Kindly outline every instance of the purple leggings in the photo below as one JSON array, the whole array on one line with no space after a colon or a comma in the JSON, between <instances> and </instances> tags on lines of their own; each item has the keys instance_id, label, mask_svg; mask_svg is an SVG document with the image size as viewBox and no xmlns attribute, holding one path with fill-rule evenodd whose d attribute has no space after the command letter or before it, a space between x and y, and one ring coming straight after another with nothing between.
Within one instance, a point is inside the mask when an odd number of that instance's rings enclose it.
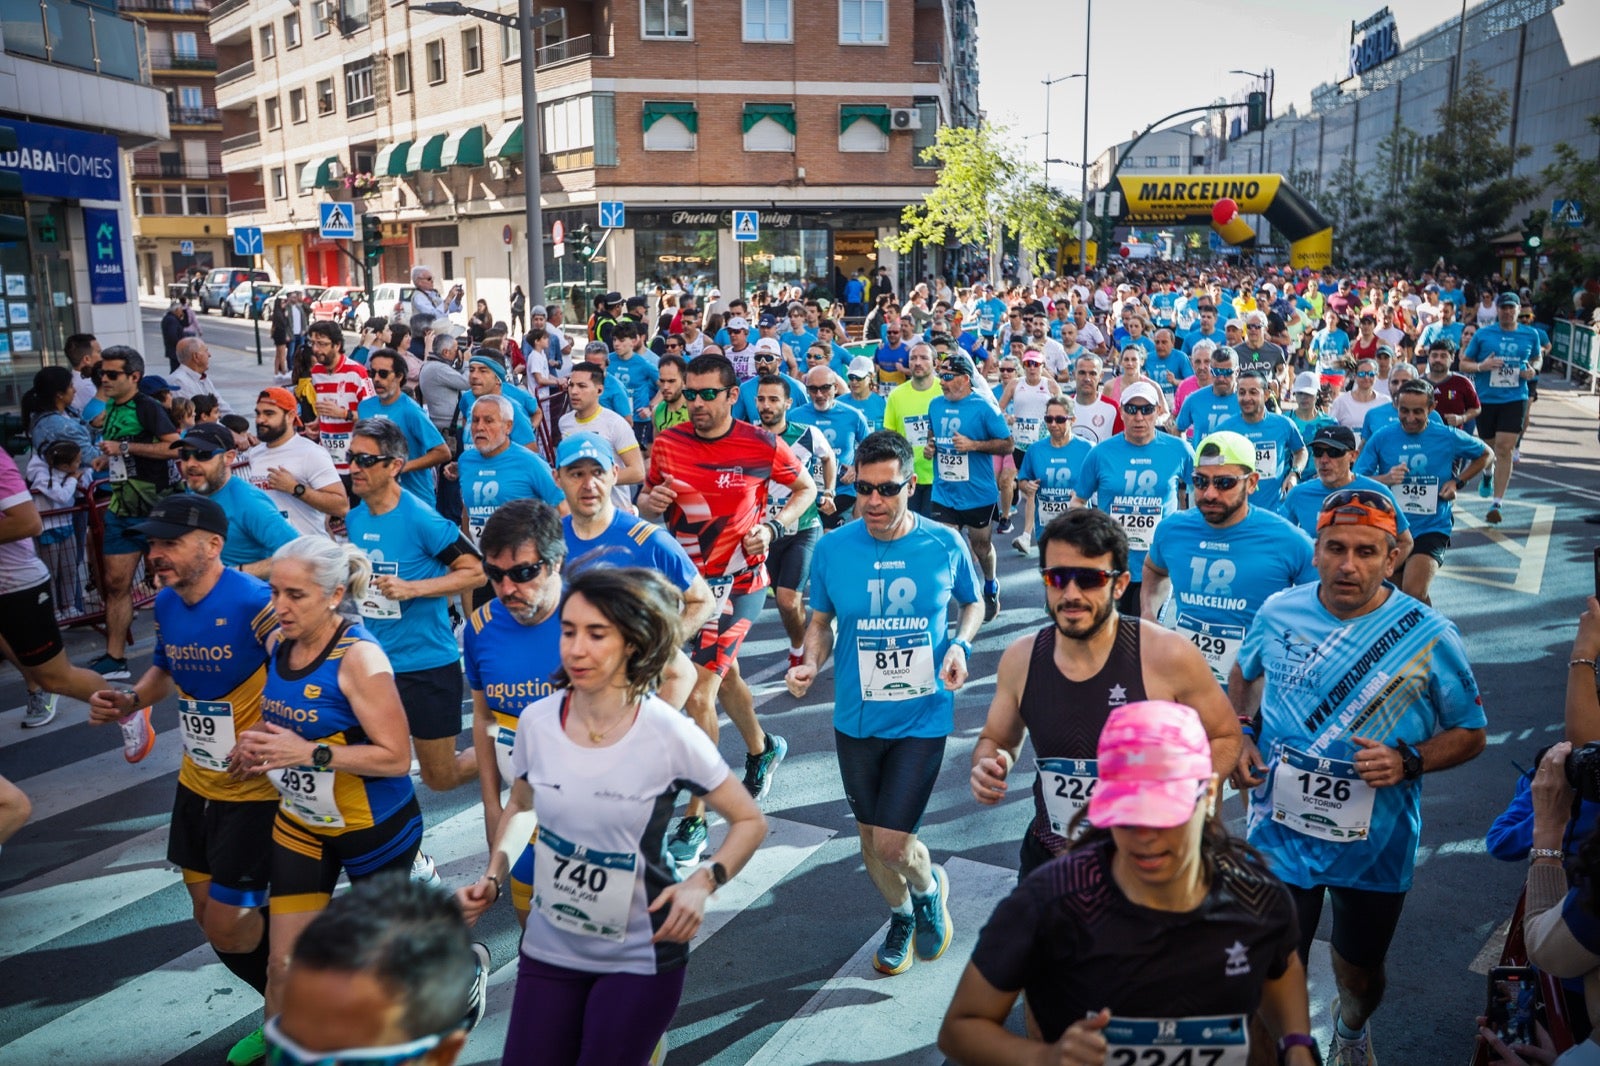
<instances>
[{"instance_id":1,"label":"purple leggings","mask_svg":"<svg viewBox=\"0 0 1600 1066\"><path fill-rule=\"evenodd\" d=\"M520 954L518 979L501 1066L645 1066L676 1012L686 978L686 967L653 975L597 973L572 970L537 961Z\"/></svg>"}]
</instances>

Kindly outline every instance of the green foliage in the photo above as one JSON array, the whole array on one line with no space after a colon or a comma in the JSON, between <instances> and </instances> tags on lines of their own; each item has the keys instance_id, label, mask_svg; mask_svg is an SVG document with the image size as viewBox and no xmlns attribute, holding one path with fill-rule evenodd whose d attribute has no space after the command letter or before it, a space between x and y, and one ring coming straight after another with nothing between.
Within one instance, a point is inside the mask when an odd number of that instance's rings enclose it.
<instances>
[{"instance_id":1,"label":"green foliage","mask_svg":"<svg viewBox=\"0 0 1600 1066\"><path fill-rule=\"evenodd\" d=\"M1542 312L1547 315L1558 309L1564 311L1572 307L1569 294L1585 282L1600 276L1600 164L1593 141L1581 150L1564 142L1555 146L1556 160L1541 173L1543 200L1577 200L1587 214L1584 226L1577 228L1551 224L1545 213L1543 235L1545 239L1541 252L1549 259L1549 270L1541 280L1540 290L1536 298ZM1589 117L1586 123L1596 136L1600 138L1600 113ZM1541 211L1548 211L1548 204L1541 206Z\"/></svg>"}]
</instances>

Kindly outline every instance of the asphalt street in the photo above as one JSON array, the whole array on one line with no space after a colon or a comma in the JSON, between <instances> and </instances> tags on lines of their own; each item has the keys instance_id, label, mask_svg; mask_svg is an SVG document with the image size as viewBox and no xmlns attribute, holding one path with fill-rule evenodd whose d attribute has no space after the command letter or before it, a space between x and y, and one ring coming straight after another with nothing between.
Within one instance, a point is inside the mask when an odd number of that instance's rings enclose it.
<instances>
[{"instance_id":1,"label":"asphalt street","mask_svg":"<svg viewBox=\"0 0 1600 1066\"><path fill-rule=\"evenodd\" d=\"M1033 562L1002 545L1002 612L976 640L971 680L957 699L957 725L921 836L951 874L957 938L946 958L895 978L878 978L866 962L887 917L863 870L833 755L831 669L802 701L782 691L785 641L774 610L764 613L741 657L767 728L788 738L790 752L765 803L772 835L747 874L721 894L691 959L686 992L669 1039L670 1063L942 1062L930 1044L981 923L1014 880L1016 848L1031 808L1024 787L999 808L980 808L968 793L966 768L1005 645L1046 623ZM259 1021L259 1000L218 966L189 915L187 895L163 854L180 744L170 706L156 709L160 738L152 758L133 768L122 761L118 733L84 726L84 708L64 702L59 720L43 731L21 731L23 689L13 672L1 676L0 772L33 795L37 816L0 853L0 1063L214 1063ZM1423 849L1390 961L1388 1000L1373 1022L1375 1048L1386 1063L1462 1062L1484 997L1484 972L1524 876L1524 865L1498 862L1484 853L1483 833L1510 798L1519 768L1559 735L1569 647L1584 597L1593 591L1591 556L1600 528L1582 520L1600 512L1595 400L1547 376L1499 528L1482 523L1487 502L1472 495L1458 507L1454 546L1434 588L1436 606L1456 621L1465 636L1489 718L1489 747L1472 764L1425 779ZM425 845L451 884L467 883L482 869L483 831L475 788L435 795L418 786L428 830ZM258 368L249 325L210 317L203 324L215 355L211 373L235 408L246 411L271 374L271 341ZM516 952L516 925L504 906L479 926L497 966L489 1017L462 1061L497 1061ZM1314 1023L1326 1035L1329 977L1324 942L1312 963ZM150 661L149 615L139 615L131 657L136 675ZM84 629L68 636L72 657L84 663L99 653L99 636ZM154 311L147 311L152 370L163 367ZM722 750L735 766L743 753L735 729L724 726Z\"/></svg>"}]
</instances>

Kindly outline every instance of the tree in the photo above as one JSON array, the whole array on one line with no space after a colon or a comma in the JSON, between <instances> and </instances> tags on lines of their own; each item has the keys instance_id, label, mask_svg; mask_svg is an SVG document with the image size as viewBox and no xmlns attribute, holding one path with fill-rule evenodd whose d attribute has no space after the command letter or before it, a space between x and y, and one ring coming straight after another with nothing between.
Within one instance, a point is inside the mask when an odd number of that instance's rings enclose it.
<instances>
[{"instance_id":1,"label":"tree","mask_svg":"<svg viewBox=\"0 0 1600 1066\"><path fill-rule=\"evenodd\" d=\"M1556 159L1542 171L1542 190L1552 200L1576 201L1585 213L1585 223L1580 227L1572 227L1562 222L1553 222L1544 229L1544 252L1550 263L1536 299L1540 309L1547 316L1559 312L1565 314L1574 307L1570 294L1591 284L1600 276L1600 165L1593 142L1582 152L1564 142L1554 146ZM1586 124L1600 137L1600 114L1589 116Z\"/></svg>"},{"instance_id":2,"label":"tree","mask_svg":"<svg viewBox=\"0 0 1600 1066\"><path fill-rule=\"evenodd\" d=\"M1006 128L984 124L977 127L944 126L938 130L936 142L923 152L923 161L939 163L941 170L934 188L920 205L908 205L903 211L899 233L887 242L903 255L921 244L944 246L952 241L992 250L1007 235L1017 238L1021 258L1037 267L1040 253L1054 249L1081 213L1079 203L1044 185L1039 167L1027 161Z\"/></svg>"},{"instance_id":3,"label":"tree","mask_svg":"<svg viewBox=\"0 0 1600 1066\"><path fill-rule=\"evenodd\" d=\"M1453 264L1469 276L1488 275L1496 266L1496 255L1490 241L1504 231L1513 209L1534 192L1534 182L1513 174L1514 163L1532 150L1526 145L1512 147L1505 143L1509 103L1505 91L1494 88L1478 64L1471 64L1461 78L1455 98L1438 107L1439 131L1431 137L1418 170L1405 191L1403 234L1414 266L1427 266L1441 260Z\"/></svg>"}]
</instances>

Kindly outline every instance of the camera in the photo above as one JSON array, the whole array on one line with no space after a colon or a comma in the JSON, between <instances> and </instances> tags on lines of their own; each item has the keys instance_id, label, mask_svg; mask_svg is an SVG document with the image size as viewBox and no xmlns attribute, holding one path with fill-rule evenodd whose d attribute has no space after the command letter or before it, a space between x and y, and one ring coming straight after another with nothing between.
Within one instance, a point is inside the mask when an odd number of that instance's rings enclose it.
<instances>
[{"instance_id":1,"label":"camera","mask_svg":"<svg viewBox=\"0 0 1600 1066\"><path fill-rule=\"evenodd\" d=\"M1600 741L1593 741L1574 749L1569 754L1565 764L1565 772L1568 783L1581 799L1591 802L1600 802Z\"/></svg>"}]
</instances>

